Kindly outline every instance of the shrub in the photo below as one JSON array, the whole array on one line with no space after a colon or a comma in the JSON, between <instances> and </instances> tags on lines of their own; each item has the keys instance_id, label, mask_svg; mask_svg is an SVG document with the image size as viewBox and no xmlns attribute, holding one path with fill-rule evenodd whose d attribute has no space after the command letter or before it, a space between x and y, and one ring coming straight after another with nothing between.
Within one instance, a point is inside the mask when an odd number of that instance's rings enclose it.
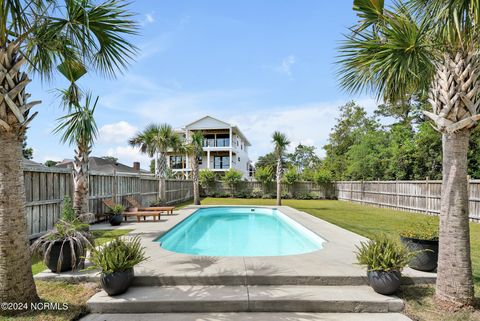
<instances>
[{"instance_id":1,"label":"shrub","mask_svg":"<svg viewBox=\"0 0 480 321\"><path fill-rule=\"evenodd\" d=\"M283 180L287 185L292 185L300 179L300 175L295 167L292 166L284 173Z\"/></svg>"},{"instance_id":2,"label":"shrub","mask_svg":"<svg viewBox=\"0 0 480 321\"><path fill-rule=\"evenodd\" d=\"M273 199L274 197L273 195L269 193L266 193L262 195L262 199Z\"/></svg>"},{"instance_id":3,"label":"shrub","mask_svg":"<svg viewBox=\"0 0 480 321\"><path fill-rule=\"evenodd\" d=\"M300 200L309 200L313 199L312 194L307 192L301 192L296 195L296 198Z\"/></svg>"},{"instance_id":4,"label":"shrub","mask_svg":"<svg viewBox=\"0 0 480 321\"><path fill-rule=\"evenodd\" d=\"M262 189L258 188L255 188L252 190L251 197L256 198L261 198L263 194L263 193Z\"/></svg>"},{"instance_id":5,"label":"shrub","mask_svg":"<svg viewBox=\"0 0 480 321\"><path fill-rule=\"evenodd\" d=\"M104 246L103 246L98 249L93 247L91 250L90 260L92 264L87 270L94 269L100 269L103 273L108 274L118 271L125 271L146 260L145 252L145 248L141 246L140 239L138 236L131 238L126 238L122 237L118 238Z\"/></svg>"},{"instance_id":6,"label":"shrub","mask_svg":"<svg viewBox=\"0 0 480 321\"><path fill-rule=\"evenodd\" d=\"M203 169L199 171L199 181L202 187L208 190L212 187L215 182L216 178L216 173L209 169Z\"/></svg>"},{"instance_id":7,"label":"shrub","mask_svg":"<svg viewBox=\"0 0 480 321\"><path fill-rule=\"evenodd\" d=\"M247 191L243 190L238 192L235 195L235 197L240 198L249 198L250 195Z\"/></svg>"},{"instance_id":8,"label":"shrub","mask_svg":"<svg viewBox=\"0 0 480 321\"><path fill-rule=\"evenodd\" d=\"M401 271L408 263L414 253L408 251L408 249L398 241L390 238L383 234L380 234L373 238L373 239L366 242L361 242L360 246L357 246L357 250L356 253L358 264L366 266L369 271Z\"/></svg>"},{"instance_id":9,"label":"shrub","mask_svg":"<svg viewBox=\"0 0 480 321\"><path fill-rule=\"evenodd\" d=\"M75 211L74 211L71 200L69 196L65 196L63 202L63 204L61 218L63 221L72 222L76 219Z\"/></svg>"},{"instance_id":10,"label":"shrub","mask_svg":"<svg viewBox=\"0 0 480 321\"><path fill-rule=\"evenodd\" d=\"M262 184L265 190L268 185L268 184L272 182L273 178L273 174L272 167L270 166L266 166L264 167L260 167L256 169L255 174L255 179L261 183L263 183Z\"/></svg>"},{"instance_id":11,"label":"shrub","mask_svg":"<svg viewBox=\"0 0 480 321\"><path fill-rule=\"evenodd\" d=\"M281 198L286 199L292 199L293 197L291 193L289 192L283 191L281 195Z\"/></svg>"},{"instance_id":12,"label":"shrub","mask_svg":"<svg viewBox=\"0 0 480 321\"><path fill-rule=\"evenodd\" d=\"M428 218L428 219L416 222L410 226L400 233L400 236L408 238L423 240L429 240L434 241L439 239L439 226L438 222L433 218Z\"/></svg>"},{"instance_id":13,"label":"shrub","mask_svg":"<svg viewBox=\"0 0 480 321\"><path fill-rule=\"evenodd\" d=\"M155 200L151 202L150 201L150 206L153 207L157 207L166 205L164 201L165 200L163 200L159 198Z\"/></svg>"},{"instance_id":14,"label":"shrub","mask_svg":"<svg viewBox=\"0 0 480 321\"><path fill-rule=\"evenodd\" d=\"M320 168L320 169L316 171L313 175L313 181L317 184L328 184L333 182L333 177L332 173L328 170L324 168Z\"/></svg>"},{"instance_id":15,"label":"shrub","mask_svg":"<svg viewBox=\"0 0 480 321\"><path fill-rule=\"evenodd\" d=\"M235 193L235 187L241 182L243 174L240 171L233 168L230 168L229 170L225 172L223 179L224 182L228 184L230 188L231 195L232 197Z\"/></svg>"}]
</instances>

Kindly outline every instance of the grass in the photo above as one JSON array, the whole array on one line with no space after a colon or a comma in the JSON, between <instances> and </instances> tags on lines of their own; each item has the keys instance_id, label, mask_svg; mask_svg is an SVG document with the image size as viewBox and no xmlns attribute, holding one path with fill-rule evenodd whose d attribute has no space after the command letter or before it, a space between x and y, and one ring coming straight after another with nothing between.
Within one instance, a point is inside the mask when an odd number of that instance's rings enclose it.
<instances>
[{"instance_id":1,"label":"grass","mask_svg":"<svg viewBox=\"0 0 480 321\"><path fill-rule=\"evenodd\" d=\"M328 200L283 200L283 205L289 206L305 212L341 227L366 237L371 237L378 233L385 233L393 236L419 221L430 219L426 215L393 210L362 205L347 202ZM475 320L480 321L480 310L470 311L463 310L453 313L449 313L438 309L433 299L434 290L432 286L416 286L414 287L404 287L400 295L406 302L406 308L405 313L415 320L436 321L460 321ZM473 274L475 285L476 297L480 299L480 223L470 223L471 237L471 255L473 267ZM202 205L275 205L275 199L244 199L222 198L206 198L202 200Z\"/></svg>"},{"instance_id":2,"label":"grass","mask_svg":"<svg viewBox=\"0 0 480 321\"><path fill-rule=\"evenodd\" d=\"M66 303L69 309L59 310L29 311L13 317L0 317L0 321L53 321L76 320L87 313L86 301L93 295L100 290L99 285L95 283L87 283L71 284L63 282L51 281L42 281L36 280L37 291L42 301L52 303L56 302L61 304ZM114 230L100 230L92 231L96 245L101 245L118 237L126 234L132 231L132 229L116 229ZM32 265L32 271L34 275L46 269L43 261L36 258Z\"/></svg>"},{"instance_id":3,"label":"grass","mask_svg":"<svg viewBox=\"0 0 480 321\"><path fill-rule=\"evenodd\" d=\"M37 290L40 297L43 302L56 303L60 303L60 305L63 309L62 303L66 303L68 308L64 310L29 311L15 316L15 317L0 317L0 321L54 321L77 320L87 313L86 301L93 295L100 290L99 286L95 283L91 283L69 284L64 282L42 281L36 281Z\"/></svg>"},{"instance_id":4,"label":"grass","mask_svg":"<svg viewBox=\"0 0 480 321\"><path fill-rule=\"evenodd\" d=\"M131 229L116 229L114 230L98 230L92 231L93 237L94 235L96 245L101 245L118 237L126 234L132 231ZM33 258L32 267L32 271L33 275L37 274L43 271L47 268L42 259L38 258Z\"/></svg>"}]
</instances>

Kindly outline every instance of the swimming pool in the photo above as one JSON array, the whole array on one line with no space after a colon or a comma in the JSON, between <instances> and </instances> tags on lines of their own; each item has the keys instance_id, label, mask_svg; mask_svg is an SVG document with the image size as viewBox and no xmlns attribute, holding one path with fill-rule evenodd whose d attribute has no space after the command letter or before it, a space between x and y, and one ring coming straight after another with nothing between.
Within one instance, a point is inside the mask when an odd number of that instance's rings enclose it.
<instances>
[{"instance_id":1,"label":"swimming pool","mask_svg":"<svg viewBox=\"0 0 480 321\"><path fill-rule=\"evenodd\" d=\"M313 252L322 248L325 240L284 214L277 210L269 208L231 207L210 207L200 209L156 240L162 248L174 252L197 255L214 256L278 256L298 254Z\"/></svg>"}]
</instances>

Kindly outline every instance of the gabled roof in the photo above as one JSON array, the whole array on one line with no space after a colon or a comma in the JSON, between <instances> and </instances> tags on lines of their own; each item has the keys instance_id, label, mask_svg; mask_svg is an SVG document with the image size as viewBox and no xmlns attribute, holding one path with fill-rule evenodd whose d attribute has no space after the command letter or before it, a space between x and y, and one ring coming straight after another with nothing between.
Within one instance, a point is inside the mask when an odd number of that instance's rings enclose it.
<instances>
[{"instance_id":1,"label":"gabled roof","mask_svg":"<svg viewBox=\"0 0 480 321\"><path fill-rule=\"evenodd\" d=\"M229 128L233 126L230 124L213 117L207 115L193 122L186 125L185 128L199 129L216 128Z\"/></svg>"},{"instance_id":2,"label":"gabled roof","mask_svg":"<svg viewBox=\"0 0 480 321\"><path fill-rule=\"evenodd\" d=\"M247 146L252 146L246 137L241 131L238 126L235 126L231 124L220 120L208 115L188 124L183 128L188 129L194 129L192 130L201 129L205 129L228 128L232 128L245 142Z\"/></svg>"},{"instance_id":3,"label":"gabled roof","mask_svg":"<svg viewBox=\"0 0 480 321\"><path fill-rule=\"evenodd\" d=\"M118 162L114 162L110 160L91 156L89 159L89 168L91 171L104 173L107 174L113 173L114 171L118 172L127 173L149 173L149 172L141 169L140 172L132 167L126 165ZM65 168L71 168L73 165L73 160L67 159L56 165L56 167Z\"/></svg>"}]
</instances>

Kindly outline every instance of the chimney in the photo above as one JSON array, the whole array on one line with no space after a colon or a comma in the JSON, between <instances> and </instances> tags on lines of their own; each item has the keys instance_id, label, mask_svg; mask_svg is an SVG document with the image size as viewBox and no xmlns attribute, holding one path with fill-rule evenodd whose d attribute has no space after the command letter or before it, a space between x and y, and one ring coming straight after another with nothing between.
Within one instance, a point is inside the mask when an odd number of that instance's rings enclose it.
<instances>
[{"instance_id":1,"label":"chimney","mask_svg":"<svg viewBox=\"0 0 480 321\"><path fill-rule=\"evenodd\" d=\"M133 162L133 166L134 170L140 171L140 162Z\"/></svg>"}]
</instances>

